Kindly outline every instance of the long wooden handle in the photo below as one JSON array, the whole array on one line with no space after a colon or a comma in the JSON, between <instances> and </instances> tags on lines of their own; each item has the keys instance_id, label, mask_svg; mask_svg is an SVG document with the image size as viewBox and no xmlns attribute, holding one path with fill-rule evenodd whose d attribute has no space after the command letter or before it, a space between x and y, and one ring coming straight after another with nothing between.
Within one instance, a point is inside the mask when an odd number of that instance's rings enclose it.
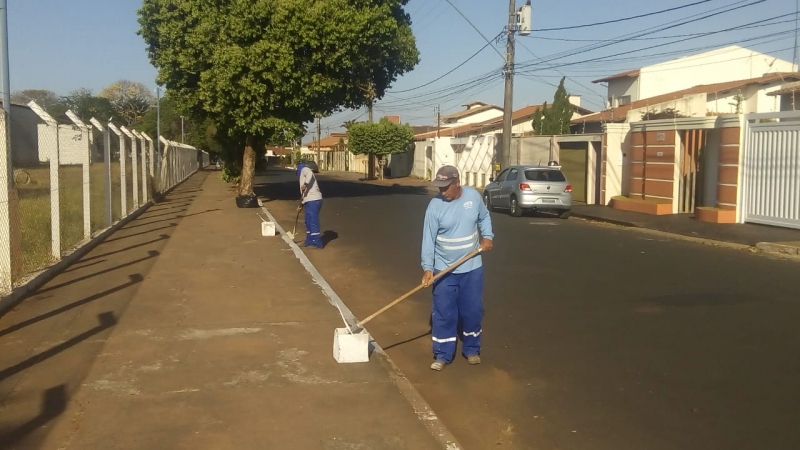
<instances>
[{"instance_id":1,"label":"long wooden handle","mask_svg":"<svg viewBox=\"0 0 800 450\"><path fill-rule=\"evenodd\" d=\"M361 327L365 324L384 312L401 302L420 290L426 286L421 283L413 289L382 308L358 323L358 326ZM431 281L431 285L437 280L454 269L481 252L480 247L455 263L434 276Z\"/></svg>"}]
</instances>

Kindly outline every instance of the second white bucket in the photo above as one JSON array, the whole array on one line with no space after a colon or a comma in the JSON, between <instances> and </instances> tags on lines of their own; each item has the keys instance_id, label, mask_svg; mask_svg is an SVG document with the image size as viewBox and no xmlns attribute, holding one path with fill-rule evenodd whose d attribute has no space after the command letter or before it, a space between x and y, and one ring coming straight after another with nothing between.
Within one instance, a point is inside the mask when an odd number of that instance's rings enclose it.
<instances>
[{"instance_id":1,"label":"second white bucket","mask_svg":"<svg viewBox=\"0 0 800 450\"><path fill-rule=\"evenodd\" d=\"M275 236L275 230L276 232L275 224L276 223L272 222L262 221L261 226L262 236Z\"/></svg>"}]
</instances>

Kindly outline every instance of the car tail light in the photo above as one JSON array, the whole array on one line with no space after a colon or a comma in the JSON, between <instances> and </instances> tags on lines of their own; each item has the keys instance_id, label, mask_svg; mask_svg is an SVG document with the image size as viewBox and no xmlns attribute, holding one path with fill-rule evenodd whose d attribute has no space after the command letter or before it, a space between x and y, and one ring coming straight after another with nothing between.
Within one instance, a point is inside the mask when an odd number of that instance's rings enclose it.
<instances>
[{"instance_id":1,"label":"car tail light","mask_svg":"<svg viewBox=\"0 0 800 450\"><path fill-rule=\"evenodd\" d=\"M564 191L566 193L571 193L572 191L572 187L571 185L567 185L567 186Z\"/></svg>"},{"instance_id":2,"label":"car tail light","mask_svg":"<svg viewBox=\"0 0 800 450\"><path fill-rule=\"evenodd\" d=\"M520 190L525 191L529 191L531 190L530 185L525 183L521 183L519 186Z\"/></svg>"}]
</instances>

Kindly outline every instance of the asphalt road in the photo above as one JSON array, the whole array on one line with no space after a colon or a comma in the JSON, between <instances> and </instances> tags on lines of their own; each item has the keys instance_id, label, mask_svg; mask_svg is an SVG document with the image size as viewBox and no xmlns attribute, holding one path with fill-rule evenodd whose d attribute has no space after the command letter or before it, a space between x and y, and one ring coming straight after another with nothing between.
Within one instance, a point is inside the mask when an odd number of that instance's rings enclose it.
<instances>
[{"instance_id":1,"label":"asphalt road","mask_svg":"<svg viewBox=\"0 0 800 450\"><path fill-rule=\"evenodd\" d=\"M486 274L483 364L472 368L461 358L441 372L430 371L430 291L420 293L371 322L368 328L467 449L491 448L609 450L634 449L800 449L800 326L799 263L574 220L539 217L513 218L500 213L491 214L496 235L494 251L484 256ZM323 250L308 250L309 258L357 316L364 317L420 283L419 255L422 218L431 193L421 188L378 186L322 174L318 179L325 199L320 221L329 245ZM274 171L259 178L258 193L272 199L266 204L285 228L292 229L297 196L296 178L289 172ZM304 234L301 216L298 235Z\"/></svg>"}]
</instances>

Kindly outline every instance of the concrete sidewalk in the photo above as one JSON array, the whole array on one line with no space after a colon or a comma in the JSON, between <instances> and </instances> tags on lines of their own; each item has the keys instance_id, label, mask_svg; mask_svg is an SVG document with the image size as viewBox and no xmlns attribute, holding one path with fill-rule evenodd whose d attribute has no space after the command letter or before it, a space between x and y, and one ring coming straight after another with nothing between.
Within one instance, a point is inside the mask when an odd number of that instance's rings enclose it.
<instances>
[{"instance_id":1,"label":"concrete sidewalk","mask_svg":"<svg viewBox=\"0 0 800 450\"><path fill-rule=\"evenodd\" d=\"M435 437L428 422L438 421L420 400L386 357L376 352L369 363L340 366L332 358L333 329L343 326L338 313L281 237L261 237L257 209L236 209L232 191L212 172L201 172L111 237L0 320L0 448L7 449L324 449L441 449L450 436L442 426Z\"/></svg>"}]
</instances>

